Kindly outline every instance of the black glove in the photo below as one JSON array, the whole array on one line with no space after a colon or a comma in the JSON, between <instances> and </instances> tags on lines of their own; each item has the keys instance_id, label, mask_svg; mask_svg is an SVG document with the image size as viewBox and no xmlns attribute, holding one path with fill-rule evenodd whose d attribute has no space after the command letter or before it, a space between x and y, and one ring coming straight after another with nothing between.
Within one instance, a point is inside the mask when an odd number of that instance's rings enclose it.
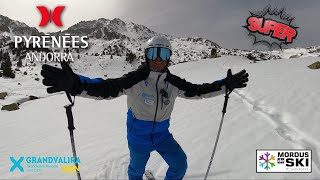
<instances>
[{"instance_id":1,"label":"black glove","mask_svg":"<svg viewBox=\"0 0 320 180\"><path fill-rule=\"evenodd\" d=\"M227 76L224 81L225 82L225 86L231 91L236 88L242 88L247 86L248 78L248 73L246 73L246 70L243 70L233 75L232 74L231 69L229 69L227 75Z\"/></svg>"},{"instance_id":2,"label":"black glove","mask_svg":"<svg viewBox=\"0 0 320 180\"><path fill-rule=\"evenodd\" d=\"M45 64L42 67L41 74L44 78L42 83L46 86L51 86L47 88L47 92L49 93L53 93L61 91L65 91L71 94L71 95L75 95L79 93L79 88L81 84L79 76L75 74L66 62L61 62L62 69L58 68Z\"/></svg>"}]
</instances>

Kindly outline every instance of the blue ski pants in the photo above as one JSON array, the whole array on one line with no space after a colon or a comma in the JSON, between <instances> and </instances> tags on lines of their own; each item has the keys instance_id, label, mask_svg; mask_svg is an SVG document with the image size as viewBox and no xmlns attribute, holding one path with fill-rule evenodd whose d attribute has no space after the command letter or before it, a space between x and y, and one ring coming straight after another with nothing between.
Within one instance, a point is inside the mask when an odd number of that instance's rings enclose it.
<instances>
[{"instance_id":1,"label":"blue ski pants","mask_svg":"<svg viewBox=\"0 0 320 180\"><path fill-rule=\"evenodd\" d=\"M187 159L186 155L180 146L173 137L171 134L170 136L163 141L158 144L153 145L136 144L128 143L130 154L130 161L128 171L129 180L142 180L146 165L152 151L157 151L167 163L169 167L167 170L165 180L178 180L183 178L186 172L187 166Z\"/></svg>"}]
</instances>

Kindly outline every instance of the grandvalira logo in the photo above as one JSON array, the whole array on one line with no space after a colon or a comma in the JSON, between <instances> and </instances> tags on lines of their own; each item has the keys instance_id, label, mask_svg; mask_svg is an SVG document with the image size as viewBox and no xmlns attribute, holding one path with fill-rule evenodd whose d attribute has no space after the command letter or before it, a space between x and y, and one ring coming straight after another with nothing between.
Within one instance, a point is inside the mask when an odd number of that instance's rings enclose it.
<instances>
[{"instance_id":1,"label":"grandvalira logo","mask_svg":"<svg viewBox=\"0 0 320 180\"><path fill-rule=\"evenodd\" d=\"M256 172L259 173L267 173L271 172L273 173L277 172L282 173L291 173L296 172L303 173L301 172L310 173L312 172L312 154L311 150L257 150L256 153Z\"/></svg>"},{"instance_id":2,"label":"grandvalira logo","mask_svg":"<svg viewBox=\"0 0 320 180\"><path fill-rule=\"evenodd\" d=\"M283 44L287 45L293 43L293 40L298 36L297 27L293 26L292 22L294 18L285 13L285 9L283 8L279 10L275 8L273 9L268 5L264 10L253 13L254 12L250 12L251 15L247 18L245 26L242 27L246 28L249 32L249 36L251 36L255 39L253 44L260 43L268 46L271 48L277 47L281 49Z\"/></svg>"}]
</instances>

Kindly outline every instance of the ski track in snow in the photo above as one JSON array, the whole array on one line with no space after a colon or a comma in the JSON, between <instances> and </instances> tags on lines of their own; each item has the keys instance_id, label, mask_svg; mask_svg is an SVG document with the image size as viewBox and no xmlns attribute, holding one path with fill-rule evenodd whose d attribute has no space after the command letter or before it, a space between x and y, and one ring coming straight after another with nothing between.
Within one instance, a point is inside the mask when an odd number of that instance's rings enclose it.
<instances>
[{"instance_id":1,"label":"ski track in snow","mask_svg":"<svg viewBox=\"0 0 320 180\"><path fill-rule=\"evenodd\" d=\"M254 100L247 95L245 95L236 91L233 91L235 96L239 98L246 104L248 108L252 109L254 112L258 113L265 119L275 127L275 130L278 135L286 140L291 142L293 145L303 149L309 149L313 150L312 153L312 161L316 165L312 167L316 167L319 172L320 170L320 157L317 151L320 147L320 143L315 140L311 137L298 130L299 129L287 123L284 118L284 114L276 111L274 112L270 112L269 108L261 106L259 101Z\"/></svg>"},{"instance_id":2,"label":"ski track in snow","mask_svg":"<svg viewBox=\"0 0 320 180\"><path fill-rule=\"evenodd\" d=\"M129 153L127 153L115 159L107 161L103 164L105 164L103 168L102 169L101 174L98 175L94 178L95 180L100 179L127 179L127 172L129 161L130 160Z\"/></svg>"}]
</instances>

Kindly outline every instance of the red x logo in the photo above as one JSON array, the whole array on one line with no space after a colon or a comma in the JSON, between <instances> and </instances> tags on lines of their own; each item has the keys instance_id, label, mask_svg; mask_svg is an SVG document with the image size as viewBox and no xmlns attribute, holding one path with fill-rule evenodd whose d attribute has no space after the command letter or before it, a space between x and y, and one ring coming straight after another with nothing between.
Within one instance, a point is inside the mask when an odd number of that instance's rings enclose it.
<instances>
[{"instance_id":1,"label":"red x logo","mask_svg":"<svg viewBox=\"0 0 320 180\"><path fill-rule=\"evenodd\" d=\"M47 25L49 21L51 24L52 20L56 25L60 27L62 26L61 19L61 14L65 7L66 6L57 6L53 11L53 12L46 7L44 6L37 6L37 7L40 12L42 16L42 19L39 25L40 26L42 27Z\"/></svg>"}]
</instances>

